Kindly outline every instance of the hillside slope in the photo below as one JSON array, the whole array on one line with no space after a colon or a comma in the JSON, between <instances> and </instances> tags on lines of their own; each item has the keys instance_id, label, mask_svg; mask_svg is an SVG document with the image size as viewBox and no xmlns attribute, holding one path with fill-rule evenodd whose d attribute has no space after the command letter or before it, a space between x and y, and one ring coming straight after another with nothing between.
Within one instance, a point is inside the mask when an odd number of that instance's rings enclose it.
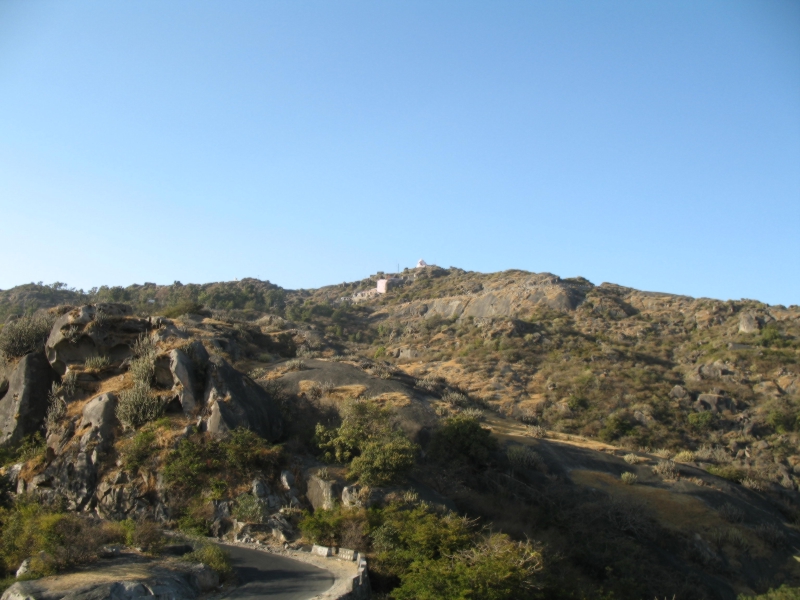
<instances>
[{"instance_id":1,"label":"hillside slope","mask_svg":"<svg viewBox=\"0 0 800 600\"><path fill-rule=\"evenodd\" d=\"M45 420L46 398L28 398L35 424L15 420L20 411L3 408L27 358L9 357L0 367L0 410L16 439L40 431L46 436L40 452L7 471L19 492L45 499L66 498L70 509L116 519L136 516L225 535L225 512L248 503L258 477L266 487L271 531L292 538L277 516L281 505L296 534L298 507L318 511L331 506L383 506L388 518L397 502L455 510L513 538L539 540L544 566L535 583L542 598L641 597L732 598L787 583L798 585L800 438L800 310L745 300L728 302L644 292L618 286L519 271L490 274L429 267L397 274L388 294L357 294L373 287L380 276L315 290L285 290L258 280L214 284L102 288L87 294L29 286L0 293L0 305L9 316L53 307L46 355L56 372L60 412ZM406 438L419 446L412 467L388 483L368 484L369 472L354 468L367 446L329 455L349 418L365 404L390 417L395 433L383 432L386 448ZM387 591L406 578L382 545L379 526L363 516L358 535L339 530L330 538L359 545L373 560L373 585ZM114 407L143 386L165 417L119 423ZM475 420L492 433L483 450L480 434L459 450L441 446L449 430ZM251 454L235 432L247 428L276 443ZM219 456L235 456L232 444L256 459L225 470ZM96 303L75 309L61 306L65 300ZM128 305L96 304L112 294ZM185 480L177 467L200 470ZM17 327L11 316L0 337ZM23 455L10 443L9 460ZM357 517L348 512L339 526Z\"/></svg>"}]
</instances>

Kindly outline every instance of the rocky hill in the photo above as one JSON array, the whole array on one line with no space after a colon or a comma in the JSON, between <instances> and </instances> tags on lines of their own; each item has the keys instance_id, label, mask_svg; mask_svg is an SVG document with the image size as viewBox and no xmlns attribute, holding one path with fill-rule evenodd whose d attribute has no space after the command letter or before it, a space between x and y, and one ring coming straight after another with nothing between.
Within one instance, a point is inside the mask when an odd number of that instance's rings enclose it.
<instances>
[{"instance_id":1,"label":"rocky hill","mask_svg":"<svg viewBox=\"0 0 800 600\"><path fill-rule=\"evenodd\" d=\"M698 299L517 271L489 274L427 267L313 290L286 290L258 280L211 284L104 288L83 292L33 284L0 293L6 323L0 333L0 432L13 497L32 496L45 505L111 520L156 520L170 527L211 535L293 542L306 540L358 549L370 556L373 588L399 598L420 597L447 579L442 572L500 572L507 565L520 586L508 593L549 598L734 598L784 584L800 585L797 560L800 470L800 307L769 306L759 302ZM456 546L436 545L397 514L448 532ZM388 276L393 281L386 294L360 294ZM456 526L447 511L472 519Z\"/></svg>"}]
</instances>

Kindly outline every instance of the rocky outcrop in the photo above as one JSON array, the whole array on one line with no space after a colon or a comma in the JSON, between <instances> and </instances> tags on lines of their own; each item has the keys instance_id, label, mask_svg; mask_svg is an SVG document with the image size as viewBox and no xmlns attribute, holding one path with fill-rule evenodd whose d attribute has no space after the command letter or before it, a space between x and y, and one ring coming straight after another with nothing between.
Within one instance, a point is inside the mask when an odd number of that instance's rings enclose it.
<instances>
[{"instance_id":1,"label":"rocky outcrop","mask_svg":"<svg viewBox=\"0 0 800 600\"><path fill-rule=\"evenodd\" d=\"M83 410L80 428L90 427L95 431L100 442L104 444L111 440L113 431L118 422L115 414L115 410L117 405L117 399L115 395L111 393L105 393L93 399L87 403Z\"/></svg>"},{"instance_id":2,"label":"rocky outcrop","mask_svg":"<svg viewBox=\"0 0 800 600\"><path fill-rule=\"evenodd\" d=\"M222 357L215 355L210 358L208 364L205 397L205 404L212 411L207 423L207 431L214 434L223 434L238 427L248 428L274 443L282 435L282 418L276 401L262 388L251 379L235 370Z\"/></svg>"},{"instance_id":3,"label":"rocky outcrop","mask_svg":"<svg viewBox=\"0 0 800 600\"><path fill-rule=\"evenodd\" d=\"M57 319L45 345L47 357L54 370L63 375L70 364L83 364L87 358L94 356L108 356L111 361L121 361L131 355L131 348L139 336L149 331L151 324L148 320L133 317L131 307L123 304L98 304L83 306L72 310Z\"/></svg>"},{"instance_id":4,"label":"rocky outcrop","mask_svg":"<svg viewBox=\"0 0 800 600\"><path fill-rule=\"evenodd\" d=\"M331 510L340 499L342 491L342 487L339 482L326 480L314 474L307 477L307 488L306 495L314 510Z\"/></svg>"},{"instance_id":5,"label":"rocky outcrop","mask_svg":"<svg viewBox=\"0 0 800 600\"><path fill-rule=\"evenodd\" d=\"M202 564L197 565L183 564L182 568L162 569L153 569L159 572L150 577L108 582L106 577L99 582L85 584L69 591L65 594L55 582L55 578L46 578L32 581L16 582L4 592L0 600L31 600L36 599L57 600L128 600L154 598L174 600L192 599L219 587L219 575L207 566Z\"/></svg>"},{"instance_id":6,"label":"rocky outcrop","mask_svg":"<svg viewBox=\"0 0 800 600\"><path fill-rule=\"evenodd\" d=\"M197 392L198 374L194 362L186 353L178 349L174 349L169 354L169 367L172 378L173 389L177 391L178 398L185 414L192 414L202 400L202 396ZM205 364L208 360L208 356L200 342L195 342L193 346L198 346L206 356L201 356L198 362ZM199 354L200 350L195 349L195 353Z\"/></svg>"},{"instance_id":7,"label":"rocky outcrop","mask_svg":"<svg viewBox=\"0 0 800 600\"><path fill-rule=\"evenodd\" d=\"M41 430L46 414L48 403L48 394L52 384L59 379L42 351L24 355L10 374L7 381L5 392L0 399L0 445L18 443L26 436Z\"/></svg>"},{"instance_id":8,"label":"rocky outcrop","mask_svg":"<svg viewBox=\"0 0 800 600\"><path fill-rule=\"evenodd\" d=\"M738 332L747 334L760 332L760 324L756 316L751 312L743 312L740 316Z\"/></svg>"}]
</instances>

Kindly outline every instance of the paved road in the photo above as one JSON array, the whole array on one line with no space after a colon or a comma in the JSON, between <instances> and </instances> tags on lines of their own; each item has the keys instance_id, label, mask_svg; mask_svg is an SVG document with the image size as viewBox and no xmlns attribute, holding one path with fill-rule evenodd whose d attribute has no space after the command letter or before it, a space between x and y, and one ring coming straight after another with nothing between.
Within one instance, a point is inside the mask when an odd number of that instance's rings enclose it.
<instances>
[{"instance_id":1,"label":"paved road","mask_svg":"<svg viewBox=\"0 0 800 600\"><path fill-rule=\"evenodd\" d=\"M222 545L229 553L240 583L241 584L224 598L234 600L248 600L265 597L276 600L306 600L329 589L334 584L334 578L331 573L315 566L265 552L237 546Z\"/></svg>"}]
</instances>

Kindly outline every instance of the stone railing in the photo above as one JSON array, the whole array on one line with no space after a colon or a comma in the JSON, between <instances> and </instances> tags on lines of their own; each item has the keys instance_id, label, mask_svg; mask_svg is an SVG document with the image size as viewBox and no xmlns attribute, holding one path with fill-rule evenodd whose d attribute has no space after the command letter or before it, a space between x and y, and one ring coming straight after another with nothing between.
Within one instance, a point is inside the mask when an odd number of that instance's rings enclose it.
<instances>
[{"instance_id":1,"label":"stone railing","mask_svg":"<svg viewBox=\"0 0 800 600\"><path fill-rule=\"evenodd\" d=\"M371 596L371 588L369 578L366 558L356 551L350 549L329 547L324 546L314 545L311 550L312 554L328 558L332 558L344 561L355 561L357 565L357 573L352 579L349 590L336 596L336 600L368 600Z\"/></svg>"}]
</instances>

